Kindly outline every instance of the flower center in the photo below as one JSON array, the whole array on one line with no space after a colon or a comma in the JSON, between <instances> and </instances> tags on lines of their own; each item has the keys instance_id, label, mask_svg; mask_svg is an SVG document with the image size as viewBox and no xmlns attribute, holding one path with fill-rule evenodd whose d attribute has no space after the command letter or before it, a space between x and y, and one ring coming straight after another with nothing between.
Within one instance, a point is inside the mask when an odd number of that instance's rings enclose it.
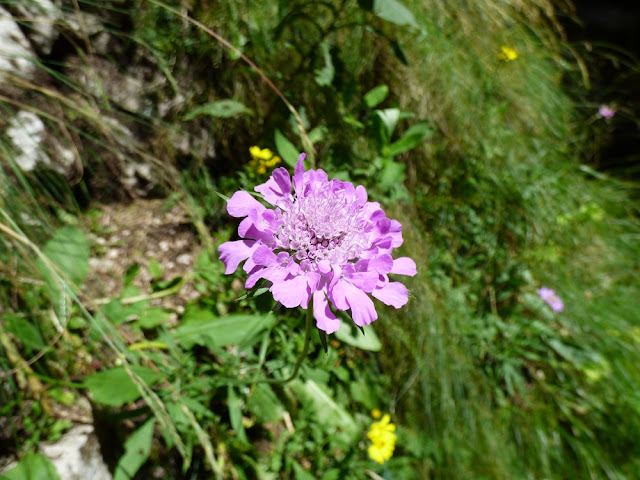
<instances>
[{"instance_id":1,"label":"flower center","mask_svg":"<svg viewBox=\"0 0 640 480\"><path fill-rule=\"evenodd\" d=\"M333 264L341 264L347 261L358 257L361 252L365 248L363 231L366 222L363 218L361 206L356 205L354 198L347 198L331 192L317 192L316 195L294 199L293 204L286 210L279 210L276 214L282 222L279 230L275 235L279 247L290 251L293 257L300 261L305 259L315 263L326 259Z\"/></svg>"}]
</instances>

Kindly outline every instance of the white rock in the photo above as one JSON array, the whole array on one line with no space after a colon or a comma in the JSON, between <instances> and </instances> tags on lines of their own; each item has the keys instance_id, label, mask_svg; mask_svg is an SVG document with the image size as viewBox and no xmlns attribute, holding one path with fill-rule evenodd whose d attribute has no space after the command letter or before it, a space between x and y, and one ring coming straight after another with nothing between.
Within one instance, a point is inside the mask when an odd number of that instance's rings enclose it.
<instances>
[{"instance_id":1,"label":"white rock","mask_svg":"<svg viewBox=\"0 0 640 480\"><path fill-rule=\"evenodd\" d=\"M30 28L28 35L39 51L47 55L51 52L52 47L59 34L54 24L59 21L63 16L61 10L54 3L49 0L32 0L28 2L19 2L16 6L18 12L25 18L25 22Z\"/></svg>"},{"instance_id":2,"label":"white rock","mask_svg":"<svg viewBox=\"0 0 640 480\"><path fill-rule=\"evenodd\" d=\"M42 150L41 145L45 132L45 126L41 119L36 115L27 111L20 111L15 118L10 121L6 134L11 140L17 151L14 160L23 171L28 172L33 171L39 163L50 166L51 162L49 157Z\"/></svg>"},{"instance_id":3,"label":"white rock","mask_svg":"<svg viewBox=\"0 0 640 480\"><path fill-rule=\"evenodd\" d=\"M60 478L64 480L112 480L112 476L103 460L100 450L100 446L92 425L77 425L61 437L59 441L53 444L42 444L41 449L42 453L49 458L55 467Z\"/></svg>"},{"instance_id":4,"label":"white rock","mask_svg":"<svg viewBox=\"0 0 640 480\"><path fill-rule=\"evenodd\" d=\"M35 57L35 53L31 48L29 42L22 32L17 24L6 10L0 7L0 70L29 78L35 71L35 66L31 59Z\"/></svg>"}]
</instances>

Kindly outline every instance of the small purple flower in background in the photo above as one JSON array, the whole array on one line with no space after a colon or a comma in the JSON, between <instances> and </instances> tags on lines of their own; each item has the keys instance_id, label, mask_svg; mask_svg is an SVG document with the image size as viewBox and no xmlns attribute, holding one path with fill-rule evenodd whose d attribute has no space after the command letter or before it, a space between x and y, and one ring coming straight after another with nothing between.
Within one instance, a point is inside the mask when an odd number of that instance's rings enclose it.
<instances>
[{"instance_id":1,"label":"small purple flower in background","mask_svg":"<svg viewBox=\"0 0 640 480\"><path fill-rule=\"evenodd\" d=\"M321 169L304 171L303 161L306 156L303 152L298 159L293 177L282 167L275 170L267 182L254 188L272 208L267 208L246 191L238 191L227 202L227 211L233 217L244 217L239 226L238 232L242 240L226 242L219 247L220 259L226 266L225 274L233 273L242 261L246 261L243 268L249 275L244 287L251 288L262 278L271 282L270 290L275 300L288 308L307 308L311 299L317 327L329 334L338 330L340 323L329 306L342 311L351 310L351 316L356 325L363 326L377 320L377 313L370 295L388 305L399 308L408 302L408 293L404 284L389 280L388 274L416 275L416 263L408 257L392 258L391 251L403 243L400 222L388 219L378 203L367 201L366 188L336 179L328 180L328 174Z\"/></svg>"},{"instance_id":2,"label":"small purple flower in background","mask_svg":"<svg viewBox=\"0 0 640 480\"><path fill-rule=\"evenodd\" d=\"M602 117L606 119L611 119L615 115L616 111L615 109L607 105L602 105L599 109L598 114Z\"/></svg>"},{"instance_id":3,"label":"small purple flower in background","mask_svg":"<svg viewBox=\"0 0 640 480\"><path fill-rule=\"evenodd\" d=\"M558 312L563 311L564 307L563 302L555 292L555 291L549 288L542 286L537 292L544 301L550 306L553 311Z\"/></svg>"}]
</instances>

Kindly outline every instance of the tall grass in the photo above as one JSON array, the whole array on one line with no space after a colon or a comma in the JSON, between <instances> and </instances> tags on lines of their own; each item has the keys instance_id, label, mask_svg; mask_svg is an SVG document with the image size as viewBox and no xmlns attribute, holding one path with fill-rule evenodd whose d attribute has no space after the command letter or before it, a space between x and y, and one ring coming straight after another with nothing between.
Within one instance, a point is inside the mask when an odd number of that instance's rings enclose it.
<instances>
[{"instance_id":1,"label":"tall grass","mask_svg":"<svg viewBox=\"0 0 640 480\"><path fill-rule=\"evenodd\" d=\"M361 175L377 156L369 130L356 124L366 118L361 96L374 86L386 83L391 93L383 107L397 106L436 127L432 140L399 157L407 172L408 200L403 205L381 196L389 217L404 223L404 254L416 259L419 275L409 282L412 299L402 310L383 309L375 326L383 342L383 354L330 353L325 359L313 353L303 374L333 394L341 412L385 402L400 427L396 457L389 465L400 473L407 460L414 478L632 478L638 467L637 431L640 426L637 317L639 228L624 185L579 165L591 132L582 108L564 87L582 88L589 73L562 36L553 8L571 8L543 1L495 2L404 2L416 19L417 28L398 27L346 0L339 9L324 3L192 2L190 15L232 43L239 51L223 48L197 23L187 21L181 2L137 2L125 8L108 2L73 4L100 17L118 47L113 60L121 69L129 49L146 52L156 74L167 81L150 95L160 102L183 96L181 109L162 116L154 104L151 115L128 111L103 88L90 88L54 65L40 65L47 87L4 76L23 92L25 100L0 98L7 119L19 109L33 110L78 156L77 177L25 175L16 165L11 145L0 143L0 302L1 366L44 381L27 387L18 373L5 390L1 414L28 416L26 399L42 399L55 375L50 363L60 364L67 377L76 360L69 347L86 341L86 351L110 365L122 362L164 435L167 450L175 449L189 474L208 471L218 478L242 478L238 472L303 478L299 465L285 462L313 459L314 468L340 468L313 447L318 439L329 446L342 432L327 433L309 412L310 407L285 389L274 391L274 411L284 406L304 429L275 438L265 423L257 435L280 455L280 469L253 445L242 443L247 416L269 416L253 406L248 414L238 406L256 392L255 379L242 383L254 371L286 372L299 342L294 314L268 329L256 347L212 351L203 345L184 350L170 342L172 333L163 326L132 341L126 329L108 322L101 303L76 289L72 282L40 257L48 240L66 223L87 230L86 205L136 196L122 182L122 162L149 162L161 180L157 194L182 202L209 256L215 258L214 244L230 235L222 216L223 202L215 193L250 187L247 171L242 169L249 145L272 146L276 127L299 147L309 142L304 131L325 127L315 143L318 165L369 183L374 194L376 179ZM206 279L198 307L222 316L230 311L257 314L270 310L263 300L233 302L232 284L205 256L197 274ZM254 117L183 119L194 107L219 98L232 98L252 108ZM179 153L171 140L188 130L203 127L211 130L217 156L204 160L203 149ZM95 76L99 53L87 35L71 42L82 67ZM40 348L24 344L27 333L5 335L9 316L19 316L43 337ZM553 287L565 301L565 311L555 316L534 292L542 285ZM282 90L285 101L239 58L241 50ZM161 388L150 387L133 368L147 365L162 377ZM364 377L376 401L350 397ZM72 316L83 317L90 329L69 334L66 326ZM335 73L330 85L316 79L326 66L328 51ZM519 58L507 63L498 57L502 45L516 49ZM342 362L352 368L347 373L328 367ZM42 350L44 360L24 363ZM150 456L161 463L161 452Z\"/></svg>"}]
</instances>

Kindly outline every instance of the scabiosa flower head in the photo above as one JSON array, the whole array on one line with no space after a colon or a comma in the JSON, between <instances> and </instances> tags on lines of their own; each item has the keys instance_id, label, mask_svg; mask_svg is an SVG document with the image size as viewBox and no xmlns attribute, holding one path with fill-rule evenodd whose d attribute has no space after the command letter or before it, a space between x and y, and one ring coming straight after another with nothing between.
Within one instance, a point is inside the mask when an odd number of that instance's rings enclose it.
<instances>
[{"instance_id":1,"label":"scabiosa flower head","mask_svg":"<svg viewBox=\"0 0 640 480\"><path fill-rule=\"evenodd\" d=\"M555 291L549 288L542 286L537 292L544 301L550 306L553 311L558 312L563 311L564 307L563 302L555 292Z\"/></svg>"},{"instance_id":2,"label":"scabiosa flower head","mask_svg":"<svg viewBox=\"0 0 640 480\"><path fill-rule=\"evenodd\" d=\"M416 263L408 257L392 258L392 250L402 244L401 223L388 219L378 203L367 201L366 188L336 179L329 180L327 174L322 169L305 171L303 161L306 156L303 152L298 159L292 179L285 168L277 168L266 183L254 188L272 208L267 208L246 191L238 191L227 202L227 211L233 217L245 217L237 230L242 240L226 242L219 247L220 259L225 265L227 274L234 272L241 262L245 261L243 268L249 275L245 287L251 289L262 278L271 282L270 290L275 300L288 308L300 306L306 310L311 299L317 327L327 333L334 333L341 324L329 306L342 311L350 310L353 321L360 327L377 320L377 313L370 295L389 305L399 308L408 302L408 293L403 284L389 279L389 274L416 275Z\"/></svg>"},{"instance_id":3,"label":"scabiosa flower head","mask_svg":"<svg viewBox=\"0 0 640 480\"><path fill-rule=\"evenodd\" d=\"M607 105L602 105L599 109L598 114L602 117L606 119L610 119L614 117L616 110L613 108Z\"/></svg>"},{"instance_id":4,"label":"scabiosa flower head","mask_svg":"<svg viewBox=\"0 0 640 480\"><path fill-rule=\"evenodd\" d=\"M373 423L370 428L367 436L372 443L368 448L368 453L370 458L378 463L382 464L386 461L390 460L393 454L397 437L395 433L396 426L390 422L390 416L386 413L380 421Z\"/></svg>"}]
</instances>

